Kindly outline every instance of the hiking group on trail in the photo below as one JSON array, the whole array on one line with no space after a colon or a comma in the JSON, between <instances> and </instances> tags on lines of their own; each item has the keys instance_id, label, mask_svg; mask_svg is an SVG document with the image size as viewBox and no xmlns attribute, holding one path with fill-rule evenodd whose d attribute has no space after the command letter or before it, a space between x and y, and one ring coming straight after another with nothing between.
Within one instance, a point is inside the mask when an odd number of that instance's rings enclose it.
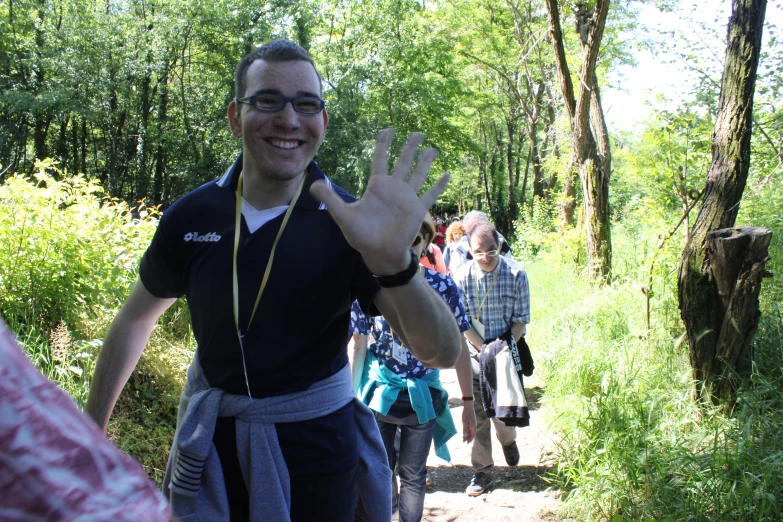
<instances>
[{"instance_id":1,"label":"hiking group on trail","mask_svg":"<svg viewBox=\"0 0 783 522\"><path fill-rule=\"evenodd\" d=\"M329 117L322 95L322 80L308 52L290 41L274 40L254 50L237 64L234 97L227 109L231 133L242 142L242 153L221 177L190 192L167 209L140 264L138 281L105 336L85 411L105 432L114 405L143 351L158 318L180 297L186 296L197 346L180 401L176 431L162 488L174 518L197 521L389 521L395 512L401 521L421 520L426 490L426 458L433 443L438 456L449 460L447 442L456 432L438 370L455 367L463 400L462 437L472 443L473 480L465 486L467 495L480 496L492 483L491 424L510 467L519 462L515 428L530 424L522 377L534 369L524 335L530 319L527 273L508 257L511 247L478 210L448 223L427 213L449 181L445 174L419 197L437 151L420 147L425 137L414 132L408 139L394 166L387 157L394 131L385 129L377 137L367 189L358 201L332 182L313 160L324 139ZM152 493L138 489L127 492L135 500ZM170 514L159 509L161 521Z\"/></svg>"}]
</instances>

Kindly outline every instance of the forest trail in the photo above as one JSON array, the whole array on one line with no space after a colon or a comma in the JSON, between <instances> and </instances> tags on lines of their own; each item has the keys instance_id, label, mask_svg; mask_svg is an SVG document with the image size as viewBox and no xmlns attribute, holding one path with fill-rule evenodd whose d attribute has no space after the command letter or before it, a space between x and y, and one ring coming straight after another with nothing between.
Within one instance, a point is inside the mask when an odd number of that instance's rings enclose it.
<instances>
[{"instance_id":1,"label":"forest trail","mask_svg":"<svg viewBox=\"0 0 783 522\"><path fill-rule=\"evenodd\" d=\"M559 520L555 514L559 503L557 491L547 491L548 485L541 477L549 470L542 461L552 444L551 434L547 430L539 403L543 383L535 376L524 380L530 406L531 426L524 428L518 428L517 441L520 453L520 461L517 467L510 468L506 465L502 451L493 431L492 438L493 454L496 466L493 472L494 483L489 491L477 497L469 497L464 493L473 473L471 462L471 446L461 441L461 424L462 406L461 395L454 370L441 370L441 382L449 394L451 410L458 433L448 444L452 459L451 465L436 457L432 448L427 463L432 483L426 494L423 520L435 522L530 522Z\"/></svg>"}]
</instances>

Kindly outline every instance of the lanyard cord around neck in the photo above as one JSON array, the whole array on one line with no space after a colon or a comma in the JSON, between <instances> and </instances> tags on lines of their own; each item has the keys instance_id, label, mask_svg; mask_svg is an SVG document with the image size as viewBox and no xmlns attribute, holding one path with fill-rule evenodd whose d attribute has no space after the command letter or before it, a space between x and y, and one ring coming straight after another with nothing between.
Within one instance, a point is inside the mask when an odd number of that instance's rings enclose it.
<instances>
[{"instance_id":1,"label":"lanyard cord around neck","mask_svg":"<svg viewBox=\"0 0 783 522\"><path fill-rule=\"evenodd\" d=\"M240 172L236 192L236 211L233 256L233 309L235 324L242 354L243 368L249 397L251 396L243 343L242 341L250 328L269 278L277 246L307 179L306 171L285 214L271 249L269 257L251 316L243 334L239 326L239 300L238 267L237 260L241 228L241 219L243 176Z\"/></svg>"},{"instance_id":2,"label":"lanyard cord around neck","mask_svg":"<svg viewBox=\"0 0 783 522\"><path fill-rule=\"evenodd\" d=\"M500 266L495 267L498 269L491 283L484 296L480 301L477 311L477 320L481 323L481 311L485 302L487 298L494 286L499 275L500 271ZM476 298L478 299L480 294L479 287L478 270L477 265L478 264L474 263L474 267L476 267L476 276L475 280L476 284Z\"/></svg>"}]
</instances>

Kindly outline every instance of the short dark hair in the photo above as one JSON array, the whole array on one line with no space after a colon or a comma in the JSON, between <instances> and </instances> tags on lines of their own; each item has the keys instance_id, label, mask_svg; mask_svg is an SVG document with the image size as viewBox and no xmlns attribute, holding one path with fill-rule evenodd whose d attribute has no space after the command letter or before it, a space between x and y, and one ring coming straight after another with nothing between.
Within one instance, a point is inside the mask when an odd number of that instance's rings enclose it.
<instances>
[{"instance_id":1,"label":"short dark hair","mask_svg":"<svg viewBox=\"0 0 783 522\"><path fill-rule=\"evenodd\" d=\"M490 237L494 240L496 245L500 246L499 236L497 231L491 225L482 223L476 226L472 229L468 235L468 241L470 242L474 237L481 238L490 238Z\"/></svg>"},{"instance_id":2,"label":"short dark hair","mask_svg":"<svg viewBox=\"0 0 783 522\"><path fill-rule=\"evenodd\" d=\"M319 85L322 91L322 78L316 67L312 58L305 49L293 42L286 40L273 40L261 46L256 48L238 62L235 74L235 93L237 98L244 97L247 86L246 75L247 77L247 71L253 62L257 60L263 60L271 62L304 61L312 65L319 79Z\"/></svg>"}]
</instances>

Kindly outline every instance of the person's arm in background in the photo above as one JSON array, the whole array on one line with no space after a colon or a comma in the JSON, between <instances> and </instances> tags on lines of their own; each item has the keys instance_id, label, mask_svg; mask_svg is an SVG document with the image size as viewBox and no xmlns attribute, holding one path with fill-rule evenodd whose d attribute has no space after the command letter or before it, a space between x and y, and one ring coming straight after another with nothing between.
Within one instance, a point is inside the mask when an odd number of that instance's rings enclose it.
<instances>
[{"instance_id":1,"label":"person's arm in background","mask_svg":"<svg viewBox=\"0 0 783 522\"><path fill-rule=\"evenodd\" d=\"M516 342L518 342L521 337L525 334L526 326L527 324L524 322L514 322L511 328L511 332Z\"/></svg>"},{"instance_id":2,"label":"person's arm in background","mask_svg":"<svg viewBox=\"0 0 783 522\"><path fill-rule=\"evenodd\" d=\"M114 319L105 338L96 366L85 411L104 432L107 428L109 419L118 398L143 352L158 318L177 300L154 297L145 287L142 282L138 280L122 309Z\"/></svg>"},{"instance_id":3,"label":"person's arm in background","mask_svg":"<svg viewBox=\"0 0 783 522\"><path fill-rule=\"evenodd\" d=\"M480 351L483 345L484 340L472 326L468 331L465 332L465 335L470 343L473 345L476 350Z\"/></svg>"},{"instance_id":4,"label":"person's arm in background","mask_svg":"<svg viewBox=\"0 0 783 522\"><path fill-rule=\"evenodd\" d=\"M349 330L351 337L348 344L348 357L351 370L351 376L352 386L354 393L358 393L364 369L370 331L370 319L362 310L358 301L353 301L351 308Z\"/></svg>"},{"instance_id":5,"label":"person's arm in background","mask_svg":"<svg viewBox=\"0 0 783 522\"><path fill-rule=\"evenodd\" d=\"M354 333L348 347L348 353L349 363L351 367L352 385L354 393L358 393L362 378L368 344L368 335L364 334Z\"/></svg>"},{"instance_id":6,"label":"person's arm in background","mask_svg":"<svg viewBox=\"0 0 783 522\"><path fill-rule=\"evenodd\" d=\"M473 396L473 375L470 354L465 337L460 334L460 352L454 367L456 371L458 382L463 400L462 422L463 432L463 442L470 443L475 438L477 422L472 400ZM460 288L448 275L440 275L441 281L433 280L434 286L437 287L451 310L461 334L472 329Z\"/></svg>"},{"instance_id":7,"label":"person's arm in background","mask_svg":"<svg viewBox=\"0 0 783 522\"><path fill-rule=\"evenodd\" d=\"M457 377L461 392L463 398L473 397L472 370L467 343L464 337L461 338L462 350L455 365ZM463 428L463 441L469 443L474 440L476 433L476 428L477 422L472 402L463 400L462 422Z\"/></svg>"},{"instance_id":8,"label":"person's arm in background","mask_svg":"<svg viewBox=\"0 0 783 522\"><path fill-rule=\"evenodd\" d=\"M525 333L527 324L530 322L530 307L529 288L527 276L525 271L519 268L519 274L516 279L515 286L513 310L511 321L512 323L511 332L517 342Z\"/></svg>"}]
</instances>

